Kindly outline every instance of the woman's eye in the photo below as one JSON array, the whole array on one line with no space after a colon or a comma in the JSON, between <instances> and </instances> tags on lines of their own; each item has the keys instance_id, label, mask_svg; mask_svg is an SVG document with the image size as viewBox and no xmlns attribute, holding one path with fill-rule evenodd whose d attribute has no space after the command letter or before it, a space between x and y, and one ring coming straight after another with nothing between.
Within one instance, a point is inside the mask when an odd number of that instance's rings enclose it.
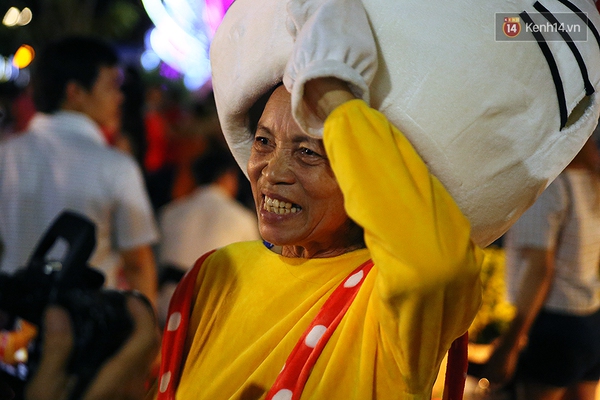
<instances>
[{"instance_id":1,"label":"woman's eye","mask_svg":"<svg viewBox=\"0 0 600 400\"><path fill-rule=\"evenodd\" d=\"M302 155L303 154L307 156L320 156L319 154L312 150L307 148L301 148Z\"/></svg>"},{"instance_id":2,"label":"woman's eye","mask_svg":"<svg viewBox=\"0 0 600 400\"><path fill-rule=\"evenodd\" d=\"M269 143L267 138L259 136L256 136L255 138L255 142L257 142L259 144L267 145Z\"/></svg>"},{"instance_id":3,"label":"woman's eye","mask_svg":"<svg viewBox=\"0 0 600 400\"><path fill-rule=\"evenodd\" d=\"M258 153L265 153L271 151L272 146L271 143L268 138L267 138L263 136L255 136L254 139L252 146L252 151Z\"/></svg>"}]
</instances>

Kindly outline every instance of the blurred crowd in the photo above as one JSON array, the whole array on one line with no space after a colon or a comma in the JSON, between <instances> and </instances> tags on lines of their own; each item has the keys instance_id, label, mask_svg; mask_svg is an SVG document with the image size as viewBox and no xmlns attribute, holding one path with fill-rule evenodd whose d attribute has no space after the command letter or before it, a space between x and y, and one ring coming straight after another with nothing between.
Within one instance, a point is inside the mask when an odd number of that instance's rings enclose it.
<instances>
[{"instance_id":1,"label":"blurred crowd","mask_svg":"<svg viewBox=\"0 0 600 400\"><path fill-rule=\"evenodd\" d=\"M135 196L143 196L151 208L149 226L154 225L157 235L148 234L145 240L150 248L152 260L147 263L156 269L156 295L147 293L159 309L160 315L165 313L173 286L203 253L232 242L259 238L250 185L228 150L219 126L214 100L210 91L200 94L192 94L169 82L145 77L138 67L118 65L121 97L113 101L120 103L119 113L107 117L98 125L105 145L135 161L143 180L143 191ZM37 111L32 84L22 88L6 83L0 86L0 143L14 142L15 138L30 135L30 125ZM129 282L123 270L126 261L122 260L116 279L109 280L109 286L125 289L141 289ZM0 231L0 261L7 245ZM8 191L8 178L0 179L0 183ZM115 177L121 173L115 169ZM10 213L6 208L1 213ZM14 265L15 269L24 265Z\"/></svg>"}]
</instances>

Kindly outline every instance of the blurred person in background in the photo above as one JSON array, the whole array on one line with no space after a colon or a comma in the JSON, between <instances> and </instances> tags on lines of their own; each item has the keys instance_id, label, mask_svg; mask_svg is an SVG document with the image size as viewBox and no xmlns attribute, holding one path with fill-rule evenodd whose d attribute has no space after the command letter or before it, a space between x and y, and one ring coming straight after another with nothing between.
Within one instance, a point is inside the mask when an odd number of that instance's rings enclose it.
<instances>
[{"instance_id":1,"label":"blurred person in background","mask_svg":"<svg viewBox=\"0 0 600 400\"><path fill-rule=\"evenodd\" d=\"M144 119L144 96L145 86L139 71L132 66L128 66L124 72L124 79L122 89L124 96L124 100L122 108L121 129L121 136L115 144L118 147L126 150L132 154L142 168L146 150L146 133Z\"/></svg>"},{"instance_id":2,"label":"blurred person in background","mask_svg":"<svg viewBox=\"0 0 600 400\"><path fill-rule=\"evenodd\" d=\"M0 84L0 141L9 137L18 135L24 132L35 112L35 106L33 105L31 84L21 87L13 82L4 82Z\"/></svg>"},{"instance_id":3,"label":"blurred person in background","mask_svg":"<svg viewBox=\"0 0 600 400\"><path fill-rule=\"evenodd\" d=\"M18 134L26 131L28 125L35 114L35 105L33 101L32 85L28 84L17 96L11 103L10 111L14 118L14 122L13 131Z\"/></svg>"},{"instance_id":4,"label":"blurred person in background","mask_svg":"<svg viewBox=\"0 0 600 400\"><path fill-rule=\"evenodd\" d=\"M96 224L97 232L96 248L89 263L104 272L108 288L116 285L117 271L122 267L128 286L145 294L152 302L156 301L157 280L154 256L150 246L158 240L158 232L140 169L132 157L110 147L101 129L119 119L123 95L120 89L122 78L118 57L113 48L99 40L87 37L68 37L49 45L36 60L33 73L34 101L38 111L25 134L7 140L0 144L0 241L4 248L0 266L2 272L11 273L24 266L42 234L58 214L67 208L85 215Z\"/></svg>"},{"instance_id":5,"label":"blurred person in background","mask_svg":"<svg viewBox=\"0 0 600 400\"><path fill-rule=\"evenodd\" d=\"M152 84L145 88L144 95L143 121L145 130L145 150L143 158L143 168L147 188L152 206L155 212L161 207L172 200L172 189L176 171L172 154L172 141L175 134L173 127L166 113L165 88L158 84Z\"/></svg>"},{"instance_id":6,"label":"blurred person in background","mask_svg":"<svg viewBox=\"0 0 600 400\"><path fill-rule=\"evenodd\" d=\"M162 208L159 215L159 222L161 237L159 248L159 264L161 268L161 286L158 305L159 319L163 324L166 317L169 301L177 283L185 271L192 267L197 259L207 252L235 242L258 240L259 236L256 214L235 199L241 185L249 183L245 180L240 182L239 167L229 150L219 143L213 141L204 152L193 163L192 170L197 186L192 194L176 199Z\"/></svg>"},{"instance_id":7,"label":"blurred person in background","mask_svg":"<svg viewBox=\"0 0 600 400\"><path fill-rule=\"evenodd\" d=\"M498 389L514 379L514 390L518 400L537 400L566 399L595 400L600 371L600 280L599 273L600 249L600 155L594 140L590 139L571 163L549 186L508 232L505 239L507 263L507 284L510 300L517 307L517 313L509 328L500 339L482 374Z\"/></svg>"},{"instance_id":8,"label":"blurred person in background","mask_svg":"<svg viewBox=\"0 0 600 400\"><path fill-rule=\"evenodd\" d=\"M192 169L197 186L194 192L183 198L176 199L162 208L159 215L159 223L161 235L159 258L160 263L174 265L184 270L189 269L200 256L209 251L235 242L259 239L256 215L235 199L241 183L239 179L238 166L228 149L214 142L193 162Z\"/></svg>"},{"instance_id":9,"label":"blurred person in background","mask_svg":"<svg viewBox=\"0 0 600 400\"><path fill-rule=\"evenodd\" d=\"M159 85L150 85L145 92L145 100L144 121L146 132L146 150L144 158L144 168L146 172L150 174L155 172L162 168L169 161L168 155L172 133L172 129L165 114L164 107L164 89Z\"/></svg>"}]
</instances>

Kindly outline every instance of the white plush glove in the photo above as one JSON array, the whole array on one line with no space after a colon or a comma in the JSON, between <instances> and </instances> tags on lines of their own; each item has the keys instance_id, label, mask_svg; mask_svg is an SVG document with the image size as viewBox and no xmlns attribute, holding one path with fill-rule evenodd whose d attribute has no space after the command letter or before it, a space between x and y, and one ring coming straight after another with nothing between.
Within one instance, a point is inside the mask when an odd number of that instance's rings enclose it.
<instances>
[{"instance_id":1,"label":"white plush glove","mask_svg":"<svg viewBox=\"0 0 600 400\"><path fill-rule=\"evenodd\" d=\"M369 85L373 80L377 67L377 49L368 19L361 0L289 0L287 7L288 14L287 29L295 40L293 51L287 64L283 78L284 85L292 96L292 110L294 118L304 131L315 136L322 136L323 121L310 112L303 102L304 84L309 80L321 77L335 77L348 83L355 96L369 102Z\"/></svg>"}]
</instances>

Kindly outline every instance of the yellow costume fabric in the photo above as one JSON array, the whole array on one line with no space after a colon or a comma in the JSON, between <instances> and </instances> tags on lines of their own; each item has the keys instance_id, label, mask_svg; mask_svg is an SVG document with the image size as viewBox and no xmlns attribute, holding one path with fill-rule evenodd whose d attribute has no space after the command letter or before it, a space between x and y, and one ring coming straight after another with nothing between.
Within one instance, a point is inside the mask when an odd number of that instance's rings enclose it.
<instances>
[{"instance_id":1,"label":"yellow costume fabric","mask_svg":"<svg viewBox=\"0 0 600 400\"><path fill-rule=\"evenodd\" d=\"M428 399L442 359L453 340L466 331L480 304L479 269L482 253L470 240L469 224L443 186L433 177L405 137L380 113L355 99L337 108L325 122L324 140L328 156L343 193L348 214L364 228L367 248L330 258L312 259L287 258L270 251L260 242L237 243L221 249L208 257L200 269L188 335L188 350L176 399L263 399L296 343L330 294L357 267L371 257L375 264L346 314L317 361L303 391L301 399Z\"/></svg>"}]
</instances>

